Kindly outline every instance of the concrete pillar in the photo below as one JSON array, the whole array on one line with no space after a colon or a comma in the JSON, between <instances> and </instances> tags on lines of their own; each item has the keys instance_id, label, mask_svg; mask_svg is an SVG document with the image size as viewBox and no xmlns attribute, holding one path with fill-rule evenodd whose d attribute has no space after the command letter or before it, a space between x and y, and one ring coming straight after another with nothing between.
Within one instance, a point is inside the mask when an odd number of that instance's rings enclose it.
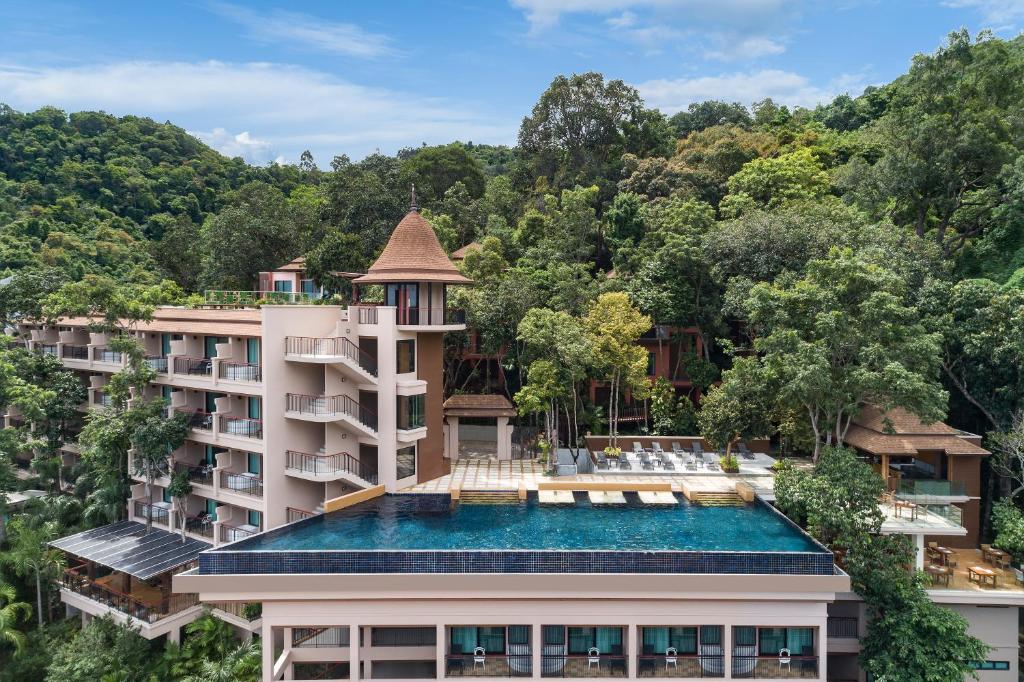
<instances>
[{"instance_id":1,"label":"concrete pillar","mask_svg":"<svg viewBox=\"0 0 1024 682\"><path fill-rule=\"evenodd\" d=\"M354 624L349 626L350 671L349 680L356 680L360 679L359 669L360 653L360 627Z\"/></svg>"},{"instance_id":2,"label":"concrete pillar","mask_svg":"<svg viewBox=\"0 0 1024 682\"><path fill-rule=\"evenodd\" d=\"M639 651L638 640L638 629L636 624L631 624L626 627L627 647L627 678L634 679L638 678L637 671L637 664Z\"/></svg>"},{"instance_id":3,"label":"concrete pillar","mask_svg":"<svg viewBox=\"0 0 1024 682\"><path fill-rule=\"evenodd\" d=\"M176 644L180 644L181 636L181 631L180 627L176 627L171 629L167 634L167 641Z\"/></svg>"},{"instance_id":4,"label":"concrete pillar","mask_svg":"<svg viewBox=\"0 0 1024 682\"><path fill-rule=\"evenodd\" d=\"M531 643L532 665L532 678L537 679L541 678L542 666L543 636L543 625L536 623L531 626Z\"/></svg>"},{"instance_id":5,"label":"concrete pillar","mask_svg":"<svg viewBox=\"0 0 1024 682\"><path fill-rule=\"evenodd\" d=\"M500 460L511 460L511 430L509 426L509 417L499 417L497 420L497 458Z\"/></svg>"},{"instance_id":6,"label":"concrete pillar","mask_svg":"<svg viewBox=\"0 0 1024 682\"><path fill-rule=\"evenodd\" d=\"M438 623L436 627L436 679L444 679L446 672L446 626L442 623Z\"/></svg>"},{"instance_id":7,"label":"concrete pillar","mask_svg":"<svg viewBox=\"0 0 1024 682\"><path fill-rule=\"evenodd\" d=\"M448 449L449 455L452 460L457 460L459 457L459 418L450 416L446 418L448 422Z\"/></svg>"},{"instance_id":8,"label":"concrete pillar","mask_svg":"<svg viewBox=\"0 0 1024 682\"><path fill-rule=\"evenodd\" d=\"M274 643L272 627L267 620L264 620L261 630L261 646L263 677L264 680L273 680L274 658Z\"/></svg>"},{"instance_id":9,"label":"concrete pillar","mask_svg":"<svg viewBox=\"0 0 1024 682\"><path fill-rule=\"evenodd\" d=\"M923 534L914 534L915 548L915 565L918 570L923 570L925 562L925 542Z\"/></svg>"},{"instance_id":10,"label":"concrete pillar","mask_svg":"<svg viewBox=\"0 0 1024 682\"><path fill-rule=\"evenodd\" d=\"M819 621L817 641L818 641L818 652L817 650L819 672L818 679L824 682L827 678L827 616L824 620Z\"/></svg>"},{"instance_id":11,"label":"concrete pillar","mask_svg":"<svg viewBox=\"0 0 1024 682\"><path fill-rule=\"evenodd\" d=\"M733 647L732 642L732 626L728 624L723 626L722 639L723 663L724 677L728 679L732 679L732 651Z\"/></svg>"}]
</instances>

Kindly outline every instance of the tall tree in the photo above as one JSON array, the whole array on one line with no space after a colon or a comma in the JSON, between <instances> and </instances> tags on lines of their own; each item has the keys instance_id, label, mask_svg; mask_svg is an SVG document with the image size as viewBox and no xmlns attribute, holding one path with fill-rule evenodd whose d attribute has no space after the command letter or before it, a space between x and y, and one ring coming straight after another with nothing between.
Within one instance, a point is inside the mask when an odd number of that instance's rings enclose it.
<instances>
[{"instance_id":1,"label":"tall tree","mask_svg":"<svg viewBox=\"0 0 1024 682\"><path fill-rule=\"evenodd\" d=\"M19 576L31 577L35 583L38 628L42 628L44 623L43 607L44 595L50 582L65 566L63 553L48 546L48 542L56 538L61 530L52 522L33 524L22 517L11 522L9 531L10 541L10 550L3 558L4 563L8 563Z\"/></svg>"},{"instance_id":2,"label":"tall tree","mask_svg":"<svg viewBox=\"0 0 1024 682\"><path fill-rule=\"evenodd\" d=\"M134 474L144 477L148 502L146 517L146 533L152 529L153 492L155 480L160 477L170 475L170 457L173 452L184 444L188 432L188 428L185 416L179 413L170 418L165 418L163 414L150 416L136 426L131 437L133 452Z\"/></svg>"}]
</instances>

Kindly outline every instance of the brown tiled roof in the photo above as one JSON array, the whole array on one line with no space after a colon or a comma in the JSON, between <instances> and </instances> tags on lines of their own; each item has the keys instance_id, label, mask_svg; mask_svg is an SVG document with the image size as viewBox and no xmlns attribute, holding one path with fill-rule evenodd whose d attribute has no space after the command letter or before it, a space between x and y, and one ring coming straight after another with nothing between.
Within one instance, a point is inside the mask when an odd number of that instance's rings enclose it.
<instances>
[{"instance_id":1,"label":"brown tiled roof","mask_svg":"<svg viewBox=\"0 0 1024 682\"><path fill-rule=\"evenodd\" d=\"M443 405L444 414L449 416L492 417L506 416L511 417L516 415L516 410L507 398L498 394L461 394L452 396L445 401Z\"/></svg>"},{"instance_id":2,"label":"brown tiled roof","mask_svg":"<svg viewBox=\"0 0 1024 682\"><path fill-rule=\"evenodd\" d=\"M412 210L403 218L394 231L380 256L369 269L367 274L352 281L362 284L371 283L428 281L448 283L472 283L469 279L462 275L446 254L431 226L416 210Z\"/></svg>"},{"instance_id":3,"label":"brown tiled roof","mask_svg":"<svg viewBox=\"0 0 1024 682\"><path fill-rule=\"evenodd\" d=\"M170 333L222 335L229 336L261 336L262 315L259 309L239 309L235 310L223 309L196 309L173 307L162 307L155 310L152 321L139 323L136 327L139 331ZM90 321L86 316L60 319L57 326L87 326Z\"/></svg>"},{"instance_id":4,"label":"brown tiled roof","mask_svg":"<svg viewBox=\"0 0 1024 682\"><path fill-rule=\"evenodd\" d=\"M451 254L451 260L463 260L470 250L478 250L482 248L481 244L474 241L459 248Z\"/></svg>"},{"instance_id":5,"label":"brown tiled roof","mask_svg":"<svg viewBox=\"0 0 1024 682\"><path fill-rule=\"evenodd\" d=\"M877 455L885 454L894 455L912 455L926 451L942 451L949 455L966 455L987 456L990 452L954 434L928 434L908 435L880 433L854 424L847 431L845 443L858 449Z\"/></svg>"},{"instance_id":6,"label":"brown tiled roof","mask_svg":"<svg viewBox=\"0 0 1024 682\"><path fill-rule=\"evenodd\" d=\"M940 421L924 424L919 417L902 408L893 408L884 412L876 407L870 406L864 408L855 420L854 423L868 429L882 433L911 434L938 434L957 435L957 430Z\"/></svg>"},{"instance_id":7,"label":"brown tiled roof","mask_svg":"<svg viewBox=\"0 0 1024 682\"><path fill-rule=\"evenodd\" d=\"M299 257L278 268L277 271L282 272L290 272L305 271L305 257Z\"/></svg>"}]
</instances>

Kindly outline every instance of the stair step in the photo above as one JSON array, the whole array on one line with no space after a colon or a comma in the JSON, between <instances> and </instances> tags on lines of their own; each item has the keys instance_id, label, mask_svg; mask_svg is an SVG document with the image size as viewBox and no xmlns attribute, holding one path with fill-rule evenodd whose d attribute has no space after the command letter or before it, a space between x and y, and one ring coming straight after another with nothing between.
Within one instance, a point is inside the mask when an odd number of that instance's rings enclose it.
<instances>
[{"instance_id":1,"label":"stair step","mask_svg":"<svg viewBox=\"0 0 1024 682\"><path fill-rule=\"evenodd\" d=\"M520 503L519 495L517 491L461 491L459 497L459 504L478 505L495 505L500 504L507 505Z\"/></svg>"},{"instance_id":2,"label":"stair step","mask_svg":"<svg viewBox=\"0 0 1024 682\"><path fill-rule=\"evenodd\" d=\"M738 494L725 492L726 493L692 493L689 499L691 503L698 504L704 506L744 506L746 503Z\"/></svg>"}]
</instances>

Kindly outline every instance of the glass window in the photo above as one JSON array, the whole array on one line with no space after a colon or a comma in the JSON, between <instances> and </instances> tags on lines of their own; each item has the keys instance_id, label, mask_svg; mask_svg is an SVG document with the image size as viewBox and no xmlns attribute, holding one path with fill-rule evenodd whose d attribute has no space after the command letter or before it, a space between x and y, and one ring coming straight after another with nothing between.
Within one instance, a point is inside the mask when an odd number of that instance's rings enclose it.
<instances>
[{"instance_id":1,"label":"glass window","mask_svg":"<svg viewBox=\"0 0 1024 682\"><path fill-rule=\"evenodd\" d=\"M171 334L167 333L163 333L161 336L161 355L166 356L170 353L171 340Z\"/></svg>"},{"instance_id":2,"label":"glass window","mask_svg":"<svg viewBox=\"0 0 1024 682\"><path fill-rule=\"evenodd\" d=\"M397 342L397 373L407 373L415 371L415 340L401 340Z\"/></svg>"},{"instance_id":3,"label":"glass window","mask_svg":"<svg viewBox=\"0 0 1024 682\"><path fill-rule=\"evenodd\" d=\"M205 392L205 409L207 413L212 413L216 411L216 400L224 396L224 394L215 392Z\"/></svg>"},{"instance_id":4,"label":"glass window","mask_svg":"<svg viewBox=\"0 0 1024 682\"><path fill-rule=\"evenodd\" d=\"M401 430L410 430L425 427L425 394L420 394L412 396L397 396L397 428Z\"/></svg>"},{"instance_id":5,"label":"glass window","mask_svg":"<svg viewBox=\"0 0 1024 682\"><path fill-rule=\"evenodd\" d=\"M274 291L281 292L292 292L292 281L274 281Z\"/></svg>"},{"instance_id":6,"label":"glass window","mask_svg":"<svg viewBox=\"0 0 1024 682\"><path fill-rule=\"evenodd\" d=\"M164 488L162 498L164 502L169 503L172 501L172 497L169 490L170 489Z\"/></svg>"},{"instance_id":7,"label":"glass window","mask_svg":"<svg viewBox=\"0 0 1024 682\"><path fill-rule=\"evenodd\" d=\"M169 405L171 399L172 387L164 385L166 386L161 386L161 396Z\"/></svg>"},{"instance_id":8,"label":"glass window","mask_svg":"<svg viewBox=\"0 0 1024 682\"><path fill-rule=\"evenodd\" d=\"M220 343L227 343L228 341L227 337L209 336L204 336L204 357L207 359L211 359L217 356L216 345Z\"/></svg>"},{"instance_id":9,"label":"glass window","mask_svg":"<svg viewBox=\"0 0 1024 682\"><path fill-rule=\"evenodd\" d=\"M317 292L315 284L313 279L302 279L300 284L302 292L309 295L313 295Z\"/></svg>"},{"instance_id":10,"label":"glass window","mask_svg":"<svg viewBox=\"0 0 1024 682\"><path fill-rule=\"evenodd\" d=\"M247 518L248 524L260 528L261 526L261 513L257 511L249 510L247 513Z\"/></svg>"},{"instance_id":11,"label":"glass window","mask_svg":"<svg viewBox=\"0 0 1024 682\"><path fill-rule=\"evenodd\" d=\"M968 665L975 670L982 670L1005 671L1009 670L1009 661L995 661L987 660L985 661L968 661Z\"/></svg>"},{"instance_id":12,"label":"glass window","mask_svg":"<svg viewBox=\"0 0 1024 682\"><path fill-rule=\"evenodd\" d=\"M647 367L647 372L646 372L648 376L655 376L656 360L656 354L653 352L648 352Z\"/></svg>"},{"instance_id":13,"label":"glass window","mask_svg":"<svg viewBox=\"0 0 1024 682\"><path fill-rule=\"evenodd\" d=\"M786 648L786 628L759 628L759 654L763 656L773 656L778 654L782 648Z\"/></svg>"},{"instance_id":14,"label":"glass window","mask_svg":"<svg viewBox=\"0 0 1024 682\"><path fill-rule=\"evenodd\" d=\"M561 625L545 625L543 628L543 645L565 645L565 627Z\"/></svg>"},{"instance_id":15,"label":"glass window","mask_svg":"<svg viewBox=\"0 0 1024 682\"><path fill-rule=\"evenodd\" d=\"M250 364L256 365L260 364L260 339L256 338L250 338L246 340L247 358L247 362Z\"/></svg>"},{"instance_id":16,"label":"glass window","mask_svg":"<svg viewBox=\"0 0 1024 682\"><path fill-rule=\"evenodd\" d=\"M587 654L590 648L595 647L603 654L622 654L622 627L568 627L568 654L573 655Z\"/></svg>"},{"instance_id":17,"label":"glass window","mask_svg":"<svg viewBox=\"0 0 1024 682\"><path fill-rule=\"evenodd\" d=\"M216 521L217 517L217 513L216 510L218 506L216 500L206 499L206 511L208 515L212 521Z\"/></svg>"},{"instance_id":18,"label":"glass window","mask_svg":"<svg viewBox=\"0 0 1024 682\"><path fill-rule=\"evenodd\" d=\"M754 627L734 627L734 646L756 646L757 638L757 629Z\"/></svg>"},{"instance_id":19,"label":"glass window","mask_svg":"<svg viewBox=\"0 0 1024 682\"><path fill-rule=\"evenodd\" d=\"M247 455L247 472L255 474L261 474L261 454L250 452Z\"/></svg>"},{"instance_id":20,"label":"glass window","mask_svg":"<svg viewBox=\"0 0 1024 682\"><path fill-rule=\"evenodd\" d=\"M416 450L415 446L407 446L396 451L397 469L396 475L399 480L416 475Z\"/></svg>"},{"instance_id":21,"label":"glass window","mask_svg":"<svg viewBox=\"0 0 1024 682\"><path fill-rule=\"evenodd\" d=\"M247 414L250 419L261 419L261 397L250 397L247 398Z\"/></svg>"}]
</instances>

